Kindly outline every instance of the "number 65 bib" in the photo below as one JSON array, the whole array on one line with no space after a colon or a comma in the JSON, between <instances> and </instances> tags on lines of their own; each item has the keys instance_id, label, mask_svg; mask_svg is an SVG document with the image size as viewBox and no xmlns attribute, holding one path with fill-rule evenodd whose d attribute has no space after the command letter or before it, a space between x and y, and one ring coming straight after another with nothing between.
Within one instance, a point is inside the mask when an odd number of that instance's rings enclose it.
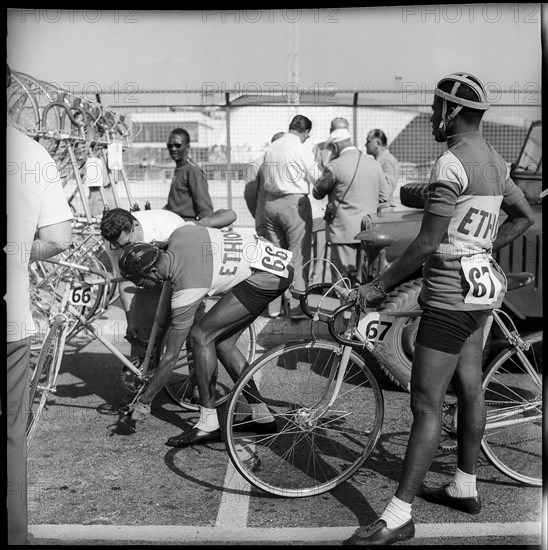
<instances>
[{"instance_id":1,"label":"number 65 bib","mask_svg":"<svg viewBox=\"0 0 548 550\"><path fill-rule=\"evenodd\" d=\"M293 255L293 252L277 247L271 243L260 240L258 240L256 246L256 256L249 266L252 268L263 271L266 271L281 277L287 277L289 274L287 267Z\"/></svg>"},{"instance_id":2,"label":"number 65 bib","mask_svg":"<svg viewBox=\"0 0 548 550\"><path fill-rule=\"evenodd\" d=\"M464 298L464 302L477 304L488 305L496 301L502 289L502 284L496 276L493 270L489 256L478 254L473 256L461 258L461 264L465 278L469 285L469 289Z\"/></svg>"}]
</instances>

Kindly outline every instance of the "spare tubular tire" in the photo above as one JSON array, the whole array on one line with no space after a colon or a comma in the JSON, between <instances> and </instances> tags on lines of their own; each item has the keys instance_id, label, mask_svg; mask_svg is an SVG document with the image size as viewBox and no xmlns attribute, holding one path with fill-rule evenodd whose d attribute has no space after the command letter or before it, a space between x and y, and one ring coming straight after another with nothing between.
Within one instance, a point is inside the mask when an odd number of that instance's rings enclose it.
<instances>
[{"instance_id":1,"label":"spare tubular tire","mask_svg":"<svg viewBox=\"0 0 548 550\"><path fill-rule=\"evenodd\" d=\"M376 342L375 346L372 351L373 356L377 359L382 369L389 378L403 389L410 391L411 370L415 338L420 317L398 317L393 319L393 324L387 334L386 340ZM422 288L423 279L419 278L403 283L390 293L379 306L379 313L394 311L419 311L418 297Z\"/></svg>"},{"instance_id":2,"label":"spare tubular tire","mask_svg":"<svg viewBox=\"0 0 548 550\"><path fill-rule=\"evenodd\" d=\"M372 354L390 380L405 390L410 391L411 370L416 336L420 317L395 317L385 340L376 342ZM379 313L384 313L389 315L391 311L401 312L406 311L416 311L421 309L418 303L418 299L423 283L423 278L418 278L403 283L391 292L383 301L378 309ZM488 333L484 339L484 347L482 357L482 364L483 368L487 367L492 345L491 320L483 330Z\"/></svg>"},{"instance_id":3,"label":"spare tubular tire","mask_svg":"<svg viewBox=\"0 0 548 550\"><path fill-rule=\"evenodd\" d=\"M428 183L408 183L400 187L400 200L402 205L404 206L423 209L425 205L428 193Z\"/></svg>"}]
</instances>

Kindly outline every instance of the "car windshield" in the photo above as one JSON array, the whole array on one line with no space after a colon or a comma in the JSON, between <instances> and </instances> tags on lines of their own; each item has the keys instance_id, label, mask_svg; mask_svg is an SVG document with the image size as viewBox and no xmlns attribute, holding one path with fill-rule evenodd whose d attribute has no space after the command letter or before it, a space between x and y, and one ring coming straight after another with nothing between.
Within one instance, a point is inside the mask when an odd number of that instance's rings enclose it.
<instances>
[{"instance_id":1,"label":"car windshield","mask_svg":"<svg viewBox=\"0 0 548 550\"><path fill-rule=\"evenodd\" d=\"M542 175L542 125L540 122L532 126L524 146L515 167L515 171L526 172L529 174L533 174Z\"/></svg>"}]
</instances>

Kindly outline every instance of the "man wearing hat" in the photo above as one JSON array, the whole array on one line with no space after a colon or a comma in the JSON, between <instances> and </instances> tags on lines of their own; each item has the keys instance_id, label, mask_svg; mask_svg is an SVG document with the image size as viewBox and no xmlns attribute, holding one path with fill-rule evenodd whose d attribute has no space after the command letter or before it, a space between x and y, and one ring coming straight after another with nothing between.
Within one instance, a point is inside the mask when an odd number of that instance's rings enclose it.
<instances>
[{"instance_id":1,"label":"man wearing hat","mask_svg":"<svg viewBox=\"0 0 548 550\"><path fill-rule=\"evenodd\" d=\"M326 219L326 239L331 249L330 260L342 275L350 278L353 284L356 279L356 266L359 241L354 238L360 231L362 218L367 214L376 212L379 203L387 200L389 192L382 168L373 158L363 154L352 144L350 132L345 127L332 131L325 145L332 151L332 159L327 165L322 175L313 188L313 196L317 199L321 199L327 195L329 200L327 209L333 211L333 220ZM340 276L333 268L332 275L334 281L339 280Z\"/></svg>"}]
</instances>

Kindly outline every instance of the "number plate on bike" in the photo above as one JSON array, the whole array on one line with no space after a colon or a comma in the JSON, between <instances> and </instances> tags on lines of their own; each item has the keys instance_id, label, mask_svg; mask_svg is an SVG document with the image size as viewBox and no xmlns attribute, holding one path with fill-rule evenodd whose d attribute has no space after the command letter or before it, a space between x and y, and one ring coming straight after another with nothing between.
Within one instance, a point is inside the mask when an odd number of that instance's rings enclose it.
<instances>
[{"instance_id":1,"label":"number plate on bike","mask_svg":"<svg viewBox=\"0 0 548 550\"><path fill-rule=\"evenodd\" d=\"M370 312L362 312L357 326L360 334L366 339L373 342L377 341L381 341L385 339L387 333L394 323L390 321L385 316L376 311L372 311Z\"/></svg>"},{"instance_id":2,"label":"number plate on bike","mask_svg":"<svg viewBox=\"0 0 548 550\"><path fill-rule=\"evenodd\" d=\"M83 287L75 286L72 287L68 298L68 302L74 305L80 306L84 306L88 305L91 300L91 287Z\"/></svg>"},{"instance_id":3,"label":"number plate on bike","mask_svg":"<svg viewBox=\"0 0 548 550\"><path fill-rule=\"evenodd\" d=\"M253 261L251 262L250 267L258 270L270 272L271 273L283 277L287 277L289 273L287 267L290 262L293 255L292 252L278 247L266 241L258 240L256 246L256 255Z\"/></svg>"}]
</instances>

